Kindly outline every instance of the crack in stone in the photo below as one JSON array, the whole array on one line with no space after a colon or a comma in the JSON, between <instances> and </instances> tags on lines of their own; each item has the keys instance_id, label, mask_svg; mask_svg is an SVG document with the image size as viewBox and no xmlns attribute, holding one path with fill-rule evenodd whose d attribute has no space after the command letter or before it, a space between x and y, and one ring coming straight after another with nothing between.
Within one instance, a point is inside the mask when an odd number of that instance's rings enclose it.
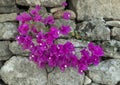
<instances>
[{"instance_id":1,"label":"crack in stone","mask_svg":"<svg viewBox=\"0 0 120 85\"><path fill-rule=\"evenodd\" d=\"M54 68L50 71L47 70L47 67L45 67L45 68L47 75L46 74L47 78L47 84L45 85L48 85L48 75L53 72L55 68Z\"/></svg>"}]
</instances>

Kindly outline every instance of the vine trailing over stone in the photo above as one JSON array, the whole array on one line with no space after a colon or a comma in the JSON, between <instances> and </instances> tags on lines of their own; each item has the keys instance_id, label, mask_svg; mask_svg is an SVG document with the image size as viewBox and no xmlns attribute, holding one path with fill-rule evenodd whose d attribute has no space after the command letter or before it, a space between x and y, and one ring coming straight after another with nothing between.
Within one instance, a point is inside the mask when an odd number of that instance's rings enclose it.
<instances>
[{"instance_id":1,"label":"vine trailing over stone","mask_svg":"<svg viewBox=\"0 0 120 85\"><path fill-rule=\"evenodd\" d=\"M98 45L96 45L92 42L88 43L88 46L80 51L81 53L81 58L78 58L77 54L76 56L75 53L75 49L74 45L70 42L69 41L64 44L59 44L55 42L59 37L64 35L65 36L69 34L71 30L71 27L68 25L63 25L59 28L53 25L55 22L54 17L51 15L50 15L45 18L44 18L40 15L41 7L37 5L36 7L28 12L24 12L19 15L18 15L16 19L20 22L20 24L18 28L19 35L16 38L16 39L21 47L22 45L23 50L29 50L30 52L30 54L29 59L36 63L40 68L45 68L47 64L52 68L54 67L58 67L63 71L68 68L71 67L78 69L78 72L82 74L84 71L88 70L88 66L92 65L92 64L96 65L100 62L100 58L104 55L103 49ZM69 12L65 12L62 17L66 20L69 20L71 15ZM35 23L43 23L47 28L42 28L38 29L35 25ZM67 3L65 2L62 3L63 6L67 6ZM45 30L47 29L47 31Z\"/></svg>"}]
</instances>

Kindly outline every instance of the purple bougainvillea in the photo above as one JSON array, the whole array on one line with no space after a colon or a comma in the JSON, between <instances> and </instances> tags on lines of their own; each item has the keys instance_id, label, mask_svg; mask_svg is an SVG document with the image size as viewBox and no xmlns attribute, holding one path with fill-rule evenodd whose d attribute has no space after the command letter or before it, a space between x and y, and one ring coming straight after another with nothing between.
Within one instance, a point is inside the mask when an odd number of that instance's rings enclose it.
<instances>
[{"instance_id":1,"label":"purple bougainvillea","mask_svg":"<svg viewBox=\"0 0 120 85\"><path fill-rule=\"evenodd\" d=\"M68 4L65 2L63 2L62 5L64 7L66 7Z\"/></svg>"},{"instance_id":2,"label":"purple bougainvillea","mask_svg":"<svg viewBox=\"0 0 120 85\"><path fill-rule=\"evenodd\" d=\"M67 11L65 11L62 16L64 19L69 20L71 16L71 13Z\"/></svg>"},{"instance_id":3,"label":"purple bougainvillea","mask_svg":"<svg viewBox=\"0 0 120 85\"><path fill-rule=\"evenodd\" d=\"M47 64L48 65L52 68L54 67L58 67L63 71L68 68L71 67L78 69L78 72L82 74L84 71L88 70L88 66L92 65L92 64L96 65L100 62L100 58L104 55L103 49L98 45L96 45L92 42L88 43L88 46L87 46L80 51L81 55L81 56L80 60L76 54L75 56L75 49L74 45L70 42L69 41L64 44L61 44L55 43L55 40L59 38L62 35L66 36L67 35L71 32L71 27L68 25L63 25L59 28L58 28L53 25L55 22L53 15L52 17L51 15L45 18L43 18L40 14L41 8L40 6L37 6L33 9L28 12L30 13L24 12L19 15L18 15L16 19L20 22L20 24L18 28L19 35L16 38L16 39L21 47L22 45L23 50L29 50L30 52L30 54L29 59L37 64L40 68L45 68ZM49 31L45 32L43 27L39 30L38 31L34 24L37 22L40 22L46 25L47 26L48 24L48 27ZM63 15L63 18L67 20L71 18L70 17L71 14L67 12L66 11ZM65 2L61 5L65 6L68 4Z\"/></svg>"}]
</instances>

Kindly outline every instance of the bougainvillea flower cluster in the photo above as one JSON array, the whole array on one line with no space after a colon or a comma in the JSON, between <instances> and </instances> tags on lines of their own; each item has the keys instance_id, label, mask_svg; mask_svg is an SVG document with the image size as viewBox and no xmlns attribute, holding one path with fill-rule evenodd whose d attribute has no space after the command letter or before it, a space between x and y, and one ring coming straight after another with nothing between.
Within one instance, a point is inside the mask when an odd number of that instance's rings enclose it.
<instances>
[{"instance_id":1,"label":"bougainvillea flower cluster","mask_svg":"<svg viewBox=\"0 0 120 85\"><path fill-rule=\"evenodd\" d=\"M69 41L64 44L59 44L55 42L60 36L64 35L64 36L68 35L71 31L71 27L68 25L63 25L59 28L58 28L55 26L54 25L55 21L53 16L51 15L44 18L40 15L41 8L40 6L36 6L36 7L28 12L24 12L19 15L18 15L16 19L20 22L20 24L18 28L19 35L16 38L16 39L21 46L22 46L23 50L29 50L30 52L30 54L29 59L36 63L40 68L45 68L48 64L51 68L58 67L63 71L68 68L71 67L78 69L79 73L83 73L84 71L88 70L88 66L93 65L91 64L97 65L100 61L100 57L104 55L103 49L98 45L96 45L92 42L88 43L88 46L80 51L81 53L81 58L77 58L79 57L75 54L75 49L74 45L70 42ZM39 31L35 25L35 23L39 23L38 22L45 24L45 26L47 26L49 30L50 31L45 32L43 27ZM63 15L63 17L65 20L69 20L70 18L70 13L65 12ZM63 5L65 6L67 5L64 1Z\"/></svg>"}]
</instances>

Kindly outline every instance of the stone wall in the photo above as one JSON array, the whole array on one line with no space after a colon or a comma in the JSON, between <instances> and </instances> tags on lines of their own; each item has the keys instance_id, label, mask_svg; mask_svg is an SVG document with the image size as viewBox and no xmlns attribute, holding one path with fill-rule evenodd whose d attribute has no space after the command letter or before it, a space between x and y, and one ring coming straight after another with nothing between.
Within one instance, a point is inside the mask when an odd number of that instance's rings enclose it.
<instances>
[{"instance_id":1,"label":"stone wall","mask_svg":"<svg viewBox=\"0 0 120 85\"><path fill-rule=\"evenodd\" d=\"M120 85L120 0L67 0L68 6L65 8L61 6L61 3L66 0L11 0L0 0L0 85ZM56 21L55 25L58 26L61 24L67 24L71 26L72 28L72 34L63 39L58 40L58 42L65 42L69 40L75 45L76 49L76 53L79 57L79 50L86 46L88 42L89 41L93 41L100 45L104 48L105 54L105 56L101 59L101 63L97 66L95 67L91 66L87 72L86 72L82 75L78 74L78 72L72 68L67 70L63 73L57 68L51 70L48 66L46 69L40 69L32 62L28 60L29 51L23 51L16 41L15 42L15 37L17 34L17 28L19 24L15 19L17 15L21 12L26 11L33 6L37 5L35 4L38 4L42 6L42 15L45 17L49 15L53 15L56 19ZM65 20L61 19L62 13L65 11L69 11L72 15L70 20L66 22ZM45 26L41 24L40 26Z\"/></svg>"}]
</instances>

